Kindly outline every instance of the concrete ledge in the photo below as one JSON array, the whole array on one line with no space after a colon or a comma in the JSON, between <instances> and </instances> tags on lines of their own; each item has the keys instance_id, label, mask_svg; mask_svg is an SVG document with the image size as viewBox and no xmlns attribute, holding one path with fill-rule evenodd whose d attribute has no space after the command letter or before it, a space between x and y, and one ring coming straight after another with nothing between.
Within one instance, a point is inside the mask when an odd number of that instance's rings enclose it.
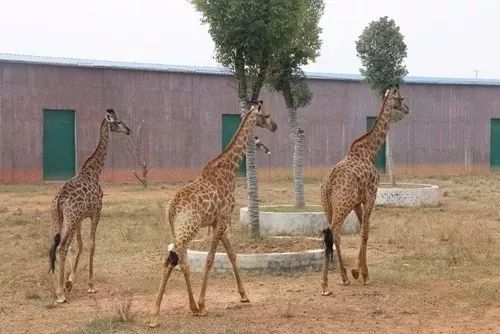
<instances>
[{"instance_id":1,"label":"concrete ledge","mask_svg":"<svg viewBox=\"0 0 500 334\"><path fill-rule=\"evenodd\" d=\"M259 217L261 233L268 235L314 235L319 236L322 229L327 228L325 213L320 205L315 205L319 211L311 212L271 212L259 211ZM359 224L355 213L351 212L346 219L341 230L341 234L354 234L359 232ZM240 209L240 223L248 226L248 208L244 207ZM271 206L261 206L260 208L264 210L267 208L280 207L291 207L291 205L275 205Z\"/></svg>"},{"instance_id":2,"label":"concrete ledge","mask_svg":"<svg viewBox=\"0 0 500 334\"><path fill-rule=\"evenodd\" d=\"M439 202L440 190L437 185L423 184L415 184L406 183L402 184L397 184L397 187L392 187L388 184L380 184L377 192L376 205L382 205L394 207L410 207L433 206L437 206Z\"/></svg>"},{"instance_id":3,"label":"concrete ledge","mask_svg":"<svg viewBox=\"0 0 500 334\"><path fill-rule=\"evenodd\" d=\"M324 249L315 249L299 252L271 253L249 254L237 254L237 264L240 272L246 274L273 274L303 272L312 272L321 270L323 265L324 253ZM201 251L188 250L188 259L191 271L196 272L203 272L206 260L207 252ZM213 266L213 271L217 274L232 274L233 270L226 253L216 253ZM321 239L317 238L308 238L318 240L319 244ZM278 238L288 238L286 237L275 237Z\"/></svg>"}]
</instances>

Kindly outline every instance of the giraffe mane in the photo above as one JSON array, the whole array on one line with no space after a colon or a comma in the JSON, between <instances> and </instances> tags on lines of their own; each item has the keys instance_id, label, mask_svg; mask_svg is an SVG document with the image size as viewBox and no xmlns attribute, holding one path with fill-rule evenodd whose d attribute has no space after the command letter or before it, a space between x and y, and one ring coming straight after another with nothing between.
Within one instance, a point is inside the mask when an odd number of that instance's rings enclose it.
<instances>
[{"instance_id":1,"label":"giraffe mane","mask_svg":"<svg viewBox=\"0 0 500 334\"><path fill-rule=\"evenodd\" d=\"M375 127L376 123L377 122L375 122L370 130L361 136L354 140L350 147L350 150L352 150L357 143L358 143L371 134ZM382 113L387 102L389 94L385 94L379 115Z\"/></svg>"},{"instance_id":2,"label":"giraffe mane","mask_svg":"<svg viewBox=\"0 0 500 334\"><path fill-rule=\"evenodd\" d=\"M93 158L97 153L97 148L89 157L88 156L82 166L81 171L86 170L84 169L88 167L88 165ZM105 117L101 123L101 127L103 123L106 122L106 118Z\"/></svg>"},{"instance_id":3,"label":"giraffe mane","mask_svg":"<svg viewBox=\"0 0 500 334\"><path fill-rule=\"evenodd\" d=\"M251 111L247 111L249 112L245 112L242 116L242 120L237 130L233 136L228 146L216 157L210 161L208 162L206 166L209 166L216 162L221 156L232 148L234 144L234 140L240 133L244 125L248 119L250 114L251 114Z\"/></svg>"}]
</instances>

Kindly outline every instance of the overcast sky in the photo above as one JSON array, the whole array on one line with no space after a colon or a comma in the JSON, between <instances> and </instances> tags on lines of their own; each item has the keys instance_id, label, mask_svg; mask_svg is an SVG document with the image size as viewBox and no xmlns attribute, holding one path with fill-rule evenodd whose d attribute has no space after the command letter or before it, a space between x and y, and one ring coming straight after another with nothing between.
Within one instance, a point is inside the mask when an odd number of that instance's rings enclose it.
<instances>
[{"instance_id":1,"label":"overcast sky","mask_svg":"<svg viewBox=\"0 0 500 334\"><path fill-rule=\"evenodd\" d=\"M217 66L214 56L214 48L206 26L200 24L200 16L186 0L0 0L0 52L35 55L144 62L184 65ZM321 55L314 64L308 65L304 70L317 72L358 73L360 65L355 49L355 41L370 21L386 15L394 19L401 29L408 47L407 67L411 76L456 77L474 78L475 70L479 70L479 78L500 78L500 0L420 0L416 1L372 0L325 0L325 11L321 23L323 29Z\"/></svg>"}]
</instances>

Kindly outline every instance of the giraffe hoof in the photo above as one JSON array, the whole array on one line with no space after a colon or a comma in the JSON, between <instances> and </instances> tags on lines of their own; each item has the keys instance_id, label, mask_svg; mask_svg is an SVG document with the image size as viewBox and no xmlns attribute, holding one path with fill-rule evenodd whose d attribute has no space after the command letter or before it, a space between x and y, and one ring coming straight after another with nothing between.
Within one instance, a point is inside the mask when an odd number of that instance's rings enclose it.
<instances>
[{"instance_id":1,"label":"giraffe hoof","mask_svg":"<svg viewBox=\"0 0 500 334\"><path fill-rule=\"evenodd\" d=\"M87 292L90 293L96 293L96 290L93 288L89 288Z\"/></svg>"},{"instance_id":2,"label":"giraffe hoof","mask_svg":"<svg viewBox=\"0 0 500 334\"><path fill-rule=\"evenodd\" d=\"M349 286L350 285L350 281L348 280L346 281L344 281L340 284L344 286Z\"/></svg>"},{"instance_id":3,"label":"giraffe hoof","mask_svg":"<svg viewBox=\"0 0 500 334\"><path fill-rule=\"evenodd\" d=\"M69 280L65 282L65 285L64 290L68 292L72 290L73 283L71 283L73 282Z\"/></svg>"},{"instance_id":4,"label":"giraffe hoof","mask_svg":"<svg viewBox=\"0 0 500 334\"><path fill-rule=\"evenodd\" d=\"M205 310L203 309L198 309L200 310L192 311L192 314L195 316L203 317L201 316L206 316L207 314Z\"/></svg>"},{"instance_id":5,"label":"giraffe hoof","mask_svg":"<svg viewBox=\"0 0 500 334\"><path fill-rule=\"evenodd\" d=\"M351 269L351 273L354 278L357 279L358 279L359 275L359 270L357 269Z\"/></svg>"},{"instance_id":6,"label":"giraffe hoof","mask_svg":"<svg viewBox=\"0 0 500 334\"><path fill-rule=\"evenodd\" d=\"M243 303L250 303L250 301L247 296L244 296L240 298L240 302Z\"/></svg>"},{"instance_id":7,"label":"giraffe hoof","mask_svg":"<svg viewBox=\"0 0 500 334\"><path fill-rule=\"evenodd\" d=\"M151 318L148 325L151 328L155 328L159 326L159 323L157 317L153 318Z\"/></svg>"},{"instance_id":8,"label":"giraffe hoof","mask_svg":"<svg viewBox=\"0 0 500 334\"><path fill-rule=\"evenodd\" d=\"M332 295L332 292L330 291L324 291L320 294L323 296L328 296Z\"/></svg>"},{"instance_id":9,"label":"giraffe hoof","mask_svg":"<svg viewBox=\"0 0 500 334\"><path fill-rule=\"evenodd\" d=\"M64 295L60 296L57 298L57 303L63 303L67 302L67 301Z\"/></svg>"}]
</instances>

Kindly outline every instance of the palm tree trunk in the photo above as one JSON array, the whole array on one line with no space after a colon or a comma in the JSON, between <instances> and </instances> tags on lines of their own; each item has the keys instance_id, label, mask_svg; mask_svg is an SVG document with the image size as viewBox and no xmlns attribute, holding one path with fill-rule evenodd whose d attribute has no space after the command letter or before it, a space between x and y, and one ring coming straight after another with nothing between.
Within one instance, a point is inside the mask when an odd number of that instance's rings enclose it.
<instances>
[{"instance_id":1,"label":"palm tree trunk","mask_svg":"<svg viewBox=\"0 0 500 334\"><path fill-rule=\"evenodd\" d=\"M255 144L253 130L249 137L246 154L246 170L247 192L247 200L249 223L249 233L252 238L260 238L259 210L258 201L258 190L256 164L256 146ZM240 110L242 114L248 110L247 97L240 97Z\"/></svg>"},{"instance_id":2,"label":"palm tree trunk","mask_svg":"<svg viewBox=\"0 0 500 334\"><path fill-rule=\"evenodd\" d=\"M247 194L249 222L249 233L252 238L260 238L259 212L258 199L258 186L257 182L256 159L256 147L255 142L253 139L253 133L252 133L247 147L246 160Z\"/></svg>"},{"instance_id":3,"label":"palm tree trunk","mask_svg":"<svg viewBox=\"0 0 500 334\"><path fill-rule=\"evenodd\" d=\"M394 187L396 186L395 176L394 173L394 169L392 151L392 147L390 138L391 138L390 134L390 130L388 130L386 136L386 156L387 172L389 179L390 184Z\"/></svg>"},{"instance_id":4,"label":"palm tree trunk","mask_svg":"<svg viewBox=\"0 0 500 334\"><path fill-rule=\"evenodd\" d=\"M293 160L292 164L293 172L294 185L295 199L295 207L300 208L305 208L304 189L303 174L304 164L303 166L304 158L303 160L304 152L304 132L300 127L297 113L297 109L293 108L288 108L289 120L289 124L291 135L292 142L293 146Z\"/></svg>"}]
</instances>

